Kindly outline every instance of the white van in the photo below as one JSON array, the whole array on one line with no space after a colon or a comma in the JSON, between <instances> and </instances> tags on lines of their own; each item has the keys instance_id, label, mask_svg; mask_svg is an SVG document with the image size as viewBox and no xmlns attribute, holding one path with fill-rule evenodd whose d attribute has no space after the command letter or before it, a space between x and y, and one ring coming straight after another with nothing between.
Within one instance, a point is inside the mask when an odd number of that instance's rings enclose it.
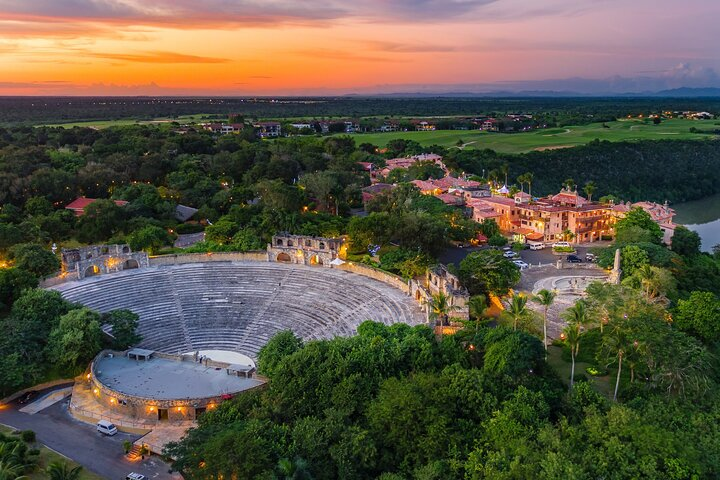
<instances>
[{"instance_id":1,"label":"white van","mask_svg":"<svg viewBox=\"0 0 720 480\"><path fill-rule=\"evenodd\" d=\"M545 248L545 244L542 242L532 241L528 241L527 244L528 245L530 250L541 250Z\"/></svg>"},{"instance_id":2,"label":"white van","mask_svg":"<svg viewBox=\"0 0 720 480\"><path fill-rule=\"evenodd\" d=\"M118 431L115 425L108 421L104 420L100 420L96 426L97 431L106 435L111 436L115 435Z\"/></svg>"}]
</instances>

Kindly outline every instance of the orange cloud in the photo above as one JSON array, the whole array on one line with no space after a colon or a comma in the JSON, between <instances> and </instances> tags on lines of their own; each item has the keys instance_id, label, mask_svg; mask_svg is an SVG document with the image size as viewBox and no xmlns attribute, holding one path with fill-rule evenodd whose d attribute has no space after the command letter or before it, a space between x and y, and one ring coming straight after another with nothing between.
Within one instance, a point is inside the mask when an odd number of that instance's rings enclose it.
<instances>
[{"instance_id":1,"label":"orange cloud","mask_svg":"<svg viewBox=\"0 0 720 480\"><path fill-rule=\"evenodd\" d=\"M142 63L167 64L195 63L204 64L208 64L225 63L230 61L229 59L191 55L161 51L132 54L106 53L102 53L88 52L83 55L93 57L104 59L119 61Z\"/></svg>"}]
</instances>

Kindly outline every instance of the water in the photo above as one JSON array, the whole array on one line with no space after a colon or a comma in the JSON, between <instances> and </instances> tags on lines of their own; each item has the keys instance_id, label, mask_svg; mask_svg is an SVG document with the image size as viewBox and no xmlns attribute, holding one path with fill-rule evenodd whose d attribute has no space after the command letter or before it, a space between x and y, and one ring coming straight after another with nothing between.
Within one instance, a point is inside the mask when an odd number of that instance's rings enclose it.
<instances>
[{"instance_id":1,"label":"water","mask_svg":"<svg viewBox=\"0 0 720 480\"><path fill-rule=\"evenodd\" d=\"M697 232L700 236L702 240L702 250L710 252L713 246L720 244L720 193L700 200L672 205L677 213L673 222L684 225L689 229Z\"/></svg>"}]
</instances>

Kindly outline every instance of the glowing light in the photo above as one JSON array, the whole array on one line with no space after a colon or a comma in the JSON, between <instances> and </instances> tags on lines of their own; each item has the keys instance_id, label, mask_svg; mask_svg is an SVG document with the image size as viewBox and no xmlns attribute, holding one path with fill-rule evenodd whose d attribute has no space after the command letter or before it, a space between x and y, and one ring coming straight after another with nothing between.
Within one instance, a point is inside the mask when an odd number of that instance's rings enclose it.
<instances>
[{"instance_id":1,"label":"glowing light","mask_svg":"<svg viewBox=\"0 0 720 480\"><path fill-rule=\"evenodd\" d=\"M91 378L91 373L88 373L86 377L89 381Z\"/></svg>"},{"instance_id":2,"label":"glowing light","mask_svg":"<svg viewBox=\"0 0 720 480\"><path fill-rule=\"evenodd\" d=\"M154 406L150 406L149 409L150 412L154 412L155 411L155 407Z\"/></svg>"},{"instance_id":3,"label":"glowing light","mask_svg":"<svg viewBox=\"0 0 720 480\"><path fill-rule=\"evenodd\" d=\"M182 412L182 407L177 407L177 411L180 412Z\"/></svg>"},{"instance_id":4,"label":"glowing light","mask_svg":"<svg viewBox=\"0 0 720 480\"><path fill-rule=\"evenodd\" d=\"M97 395L99 394L99 390L96 388L92 390L94 391L93 392Z\"/></svg>"},{"instance_id":5,"label":"glowing light","mask_svg":"<svg viewBox=\"0 0 720 480\"><path fill-rule=\"evenodd\" d=\"M111 404L115 404L116 402L115 398L111 398L110 400Z\"/></svg>"}]
</instances>

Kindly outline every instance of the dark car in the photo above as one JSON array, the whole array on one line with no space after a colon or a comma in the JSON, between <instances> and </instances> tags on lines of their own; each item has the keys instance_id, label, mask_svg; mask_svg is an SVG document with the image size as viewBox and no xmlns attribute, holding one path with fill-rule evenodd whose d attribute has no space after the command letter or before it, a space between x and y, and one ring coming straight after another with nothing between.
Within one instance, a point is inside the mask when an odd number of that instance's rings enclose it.
<instances>
[{"instance_id":1,"label":"dark car","mask_svg":"<svg viewBox=\"0 0 720 480\"><path fill-rule=\"evenodd\" d=\"M34 391L30 391L23 394L23 395L18 398L17 403L21 405L29 403L32 400L37 396L38 392Z\"/></svg>"},{"instance_id":2,"label":"dark car","mask_svg":"<svg viewBox=\"0 0 720 480\"><path fill-rule=\"evenodd\" d=\"M581 263L582 261L582 259L575 255L569 255L567 258L567 262L572 263Z\"/></svg>"}]
</instances>

